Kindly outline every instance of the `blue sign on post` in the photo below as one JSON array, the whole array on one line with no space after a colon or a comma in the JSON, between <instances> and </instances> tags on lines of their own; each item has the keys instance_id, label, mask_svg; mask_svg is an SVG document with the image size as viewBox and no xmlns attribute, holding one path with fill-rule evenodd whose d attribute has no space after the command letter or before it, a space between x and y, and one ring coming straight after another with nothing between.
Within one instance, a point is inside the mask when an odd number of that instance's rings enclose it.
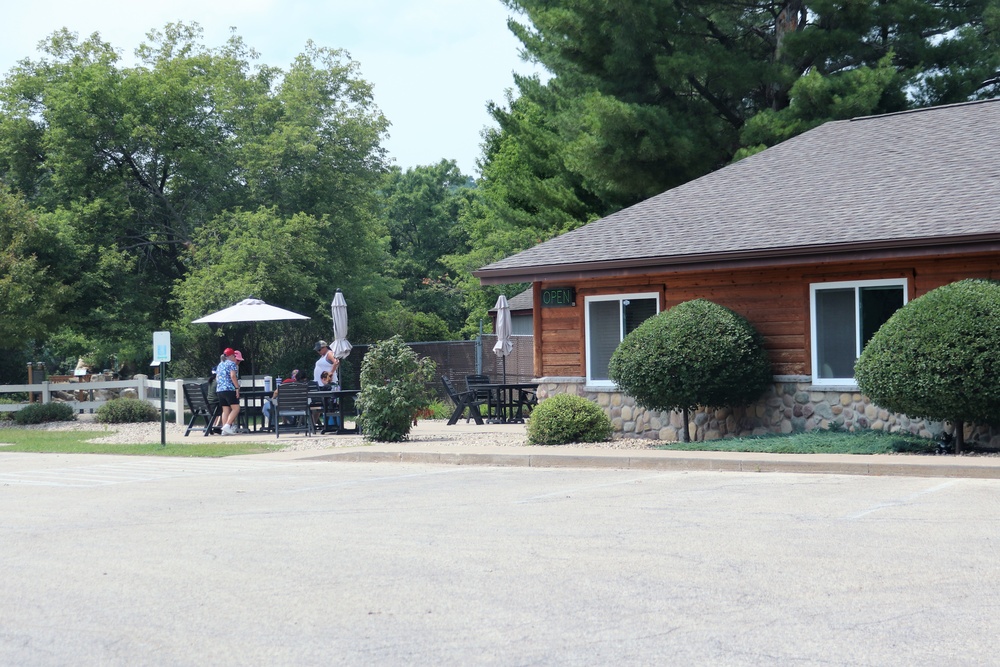
<instances>
[{"instance_id":1,"label":"blue sign on post","mask_svg":"<svg viewBox=\"0 0 1000 667\"><path fill-rule=\"evenodd\" d=\"M159 331L153 333L153 362L167 363L171 361L171 356L170 331Z\"/></svg>"},{"instance_id":2,"label":"blue sign on post","mask_svg":"<svg viewBox=\"0 0 1000 667\"><path fill-rule=\"evenodd\" d=\"M159 366L160 386L160 410L161 432L161 446L165 446L166 442L165 435L165 373L166 369L163 364L171 361L170 331L158 331L153 333L153 364ZM179 396L178 398L178 410L182 410Z\"/></svg>"}]
</instances>

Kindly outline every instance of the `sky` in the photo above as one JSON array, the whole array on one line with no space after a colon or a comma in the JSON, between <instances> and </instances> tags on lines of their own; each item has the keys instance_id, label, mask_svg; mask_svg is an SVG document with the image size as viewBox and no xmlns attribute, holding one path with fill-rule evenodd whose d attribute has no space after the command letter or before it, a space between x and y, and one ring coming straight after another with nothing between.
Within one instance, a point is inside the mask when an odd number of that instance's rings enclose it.
<instances>
[{"instance_id":1,"label":"sky","mask_svg":"<svg viewBox=\"0 0 1000 667\"><path fill-rule=\"evenodd\" d=\"M359 63L362 78L373 84L375 101L392 124L384 146L395 164L404 169L437 163L440 159L455 159L464 174L476 176L483 127L493 124L486 110L487 101L505 102L505 90L513 87L513 72L530 74L537 69L519 58L519 43L506 26L509 11L497 0L172 0L166 3L113 0L34 0L8 3L0 27L0 73L5 74L22 58L38 58L37 43L64 26L84 38L95 32L126 56L130 56L149 30L163 27L167 22L198 22L204 30L204 44L214 47L223 45L233 26L246 43L261 54L258 62L286 69L310 38L319 46L344 49Z\"/></svg>"}]
</instances>

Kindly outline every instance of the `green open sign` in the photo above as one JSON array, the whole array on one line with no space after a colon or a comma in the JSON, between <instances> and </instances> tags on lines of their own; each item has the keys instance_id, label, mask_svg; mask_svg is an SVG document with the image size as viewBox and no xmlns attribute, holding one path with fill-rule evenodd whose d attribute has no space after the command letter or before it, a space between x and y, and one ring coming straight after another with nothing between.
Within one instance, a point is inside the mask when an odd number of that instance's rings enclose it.
<instances>
[{"instance_id":1,"label":"green open sign","mask_svg":"<svg viewBox=\"0 0 1000 667\"><path fill-rule=\"evenodd\" d=\"M541 305L544 307L567 307L576 305L575 296L575 287L561 287L559 288L550 288L541 290Z\"/></svg>"}]
</instances>

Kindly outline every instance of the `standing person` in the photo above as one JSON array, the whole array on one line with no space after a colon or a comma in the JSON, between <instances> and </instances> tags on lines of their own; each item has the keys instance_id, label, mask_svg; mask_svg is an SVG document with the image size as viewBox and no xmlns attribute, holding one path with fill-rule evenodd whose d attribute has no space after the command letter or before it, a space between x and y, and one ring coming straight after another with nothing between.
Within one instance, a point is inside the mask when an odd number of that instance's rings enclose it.
<instances>
[{"instance_id":1,"label":"standing person","mask_svg":"<svg viewBox=\"0 0 1000 667\"><path fill-rule=\"evenodd\" d=\"M240 411L239 392L238 362L243 360L242 354L237 350L226 348L223 353L225 360L217 368L217 393L222 409L222 435L232 435L236 433L234 425Z\"/></svg>"},{"instance_id":2,"label":"standing person","mask_svg":"<svg viewBox=\"0 0 1000 667\"><path fill-rule=\"evenodd\" d=\"M335 390L339 390L339 380L338 369L341 361L335 356L326 341L320 340L314 345L314 350L320 355L316 362L314 369L314 380L318 386L323 386L328 383L334 386L330 387ZM323 383L322 374L325 372L329 374L329 380Z\"/></svg>"},{"instance_id":3,"label":"standing person","mask_svg":"<svg viewBox=\"0 0 1000 667\"><path fill-rule=\"evenodd\" d=\"M217 393L217 373L218 363L211 370L209 377L207 392L207 401L210 412L213 416L211 427L211 433L217 434L221 433L222 422L221 413L216 417L216 408L220 405ZM220 354L219 363L225 362L226 357Z\"/></svg>"}]
</instances>

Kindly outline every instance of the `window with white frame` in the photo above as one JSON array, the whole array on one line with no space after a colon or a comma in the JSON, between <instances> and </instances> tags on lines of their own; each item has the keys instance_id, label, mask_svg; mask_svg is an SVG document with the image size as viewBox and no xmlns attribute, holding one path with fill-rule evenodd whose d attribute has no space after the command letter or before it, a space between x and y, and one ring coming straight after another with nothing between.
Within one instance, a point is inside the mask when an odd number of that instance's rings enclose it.
<instances>
[{"instance_id":1,"label":"window with white frame","mask_svg":"<svg viewBox=\"0 0 1000 667\"><path fill-rule=\"evenodd\" d=\"M854 378L854 366L864 347L872 336L891 315L907 302L907 279L889 279L811 284L810 291L812 360L813 383L817 385L856 385Z\"/></svg>"},{"instance_id":2,"label":"window with white frame","mask_svg":"<svg viewBox=\"0 0 1000 667\"><path fill-rule=\"evenodd\" d=\"M594 385L614 386L608 375L608 364L614 351L625 336L646 320L659 312L659 295L655 293L638 293L632 294L589 296L585 298L586 357L587 383Z\"/></svg>"}]
</instances>

